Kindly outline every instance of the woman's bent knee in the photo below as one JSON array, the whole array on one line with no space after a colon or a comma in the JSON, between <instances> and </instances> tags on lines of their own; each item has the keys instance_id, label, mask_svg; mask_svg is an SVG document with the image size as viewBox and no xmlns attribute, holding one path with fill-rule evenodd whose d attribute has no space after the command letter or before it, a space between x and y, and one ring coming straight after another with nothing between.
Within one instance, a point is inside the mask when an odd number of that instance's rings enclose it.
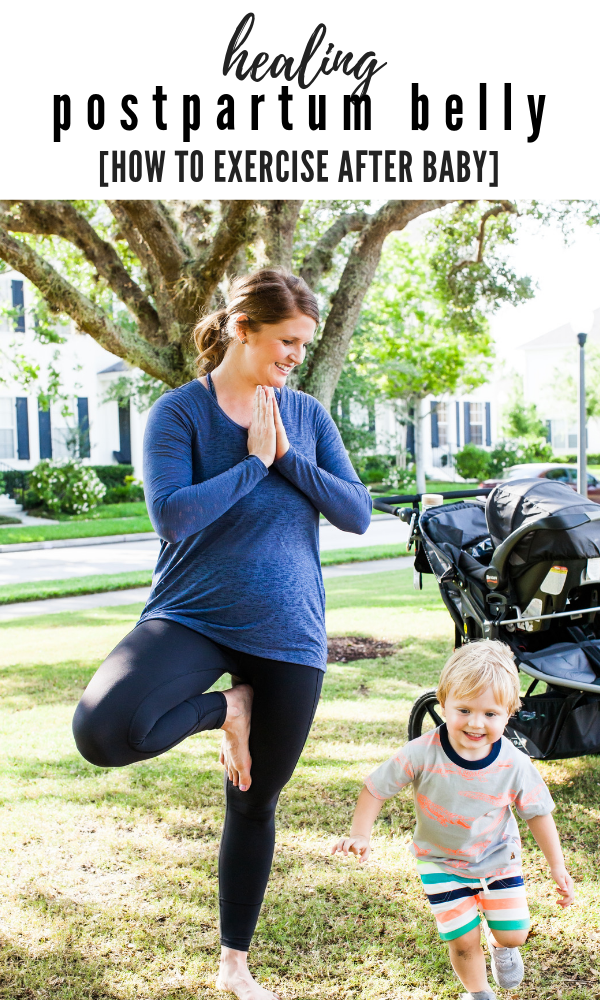
<instances>
[{"instance_id":1,"label":"woman's bent knee","mask_svg":"<svg viewBox=\"0 0 600 1000\"><path fill-rule=\"evenodd\" d=\"M84 697L80 702L75 712L72 725L73 733L78 752L89 762L100 767L117 767L126 765L143 758L129 747L126 739L120 738L104 713L86 705Z\"/></svg>"}]
</instances>

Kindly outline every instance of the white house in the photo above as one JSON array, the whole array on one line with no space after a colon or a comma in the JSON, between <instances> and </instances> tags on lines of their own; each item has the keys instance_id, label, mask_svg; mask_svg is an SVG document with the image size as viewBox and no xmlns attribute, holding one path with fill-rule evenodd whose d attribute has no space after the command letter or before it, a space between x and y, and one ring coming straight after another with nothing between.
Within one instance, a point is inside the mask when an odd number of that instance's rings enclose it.
<instances>
[{"instance_id":1,"label":"white house","mask_svg":"<svg viewBox=\"0 0 600 1000\"><path fill-rule=\"evenodd\" d=\"M568 398L567 380L576 385L578 369L578 348L576 332L570 324L565 324L526 343L521 347L524 357L524 393L526 401L535 403L542 418L546 421L549 439L556 454L575 454L577 447L577 415L575 401ZM600 453L600 419L589 419L587 431L587 447L589 452L595 454ZM594 311L594 320L588 335L586 350L589 346L600 347L600 309Z\"/></svg>"},{"instance_id":2,"label":"white house","mask_svg":"<svg viewBox=\"0 0 600 1000\"><path fill-rule=\"evenodd\" d=\"M68 458L74 438L78 438L79 454L84 463L94 465L133 464L136 477L142 476L142 440L147 413L140 414L130 402L121 406L115 401L104 400L111 382L127 373L130 369L123 361L102 348L88 335L75 332L71 325L59 329L66 342L60 345L41 343L36 338L30 311L29 288L22 276L13 271L0 273L0 305L6 309L0 320L0 465L26 470L33 468L41 458ZM38 365L41 377L26 391L14 381L15 362L21 357ZM61 397L46 410L39 404L40 389L46 391L50 367L60 375Z\"/></svg>"}]
</instances>

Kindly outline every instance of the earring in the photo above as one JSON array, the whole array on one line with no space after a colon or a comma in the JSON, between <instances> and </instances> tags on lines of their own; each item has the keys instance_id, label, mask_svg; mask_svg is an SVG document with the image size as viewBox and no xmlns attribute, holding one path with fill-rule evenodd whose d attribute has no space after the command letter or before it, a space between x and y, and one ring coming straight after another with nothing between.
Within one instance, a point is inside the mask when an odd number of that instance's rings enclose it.
<instances>
[{"instance_id":1,"label":"earring","mask_svg":"<svg viewBox=\"0 0 600 1000\"><path fill-rule=\"evenodd\" d=\"M248 340L244 339L242 340L241 341L242 344L246 344Z\"/></svg>"}]
</instances>

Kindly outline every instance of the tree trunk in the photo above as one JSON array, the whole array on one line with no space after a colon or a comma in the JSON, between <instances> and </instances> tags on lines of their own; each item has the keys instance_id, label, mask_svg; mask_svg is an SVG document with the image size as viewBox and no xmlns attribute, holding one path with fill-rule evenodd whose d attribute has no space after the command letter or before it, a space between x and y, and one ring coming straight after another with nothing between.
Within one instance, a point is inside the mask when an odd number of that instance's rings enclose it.
<instances>
[{"instance_id":1,"label":"tree trunk","mask_svg":"<svg viewBox=\"0 0 600 1000\"><path fill-rule=\"evenodd\" d=\"M280 266L291 272L292 266L293 244L296 224L303 202L288 200L272 200L259 203L258 209L257 236L262 243L261 266Z\"/></svg>"},{"instance_id":2,"label":"tree trunk","mask_svg":"<svg viewBox=\"0 0 600 1000\"><path fill-rule=\"evenodd\" d=\"M417 493L422 493L426 492L425 468L424 463L424 434L423 399L419 398L414 400L414 426L415 460L416 484Z\"/></svg>"}]
</instances>

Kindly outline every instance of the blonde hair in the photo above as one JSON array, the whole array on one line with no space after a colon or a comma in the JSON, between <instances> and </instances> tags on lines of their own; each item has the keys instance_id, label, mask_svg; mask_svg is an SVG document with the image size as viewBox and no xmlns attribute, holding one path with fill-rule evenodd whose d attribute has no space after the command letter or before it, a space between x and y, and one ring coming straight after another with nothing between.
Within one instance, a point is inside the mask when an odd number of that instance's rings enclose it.
<instances>
[{"instance_id":1,"label":"blonde hair","mask_svg":"<svg viewBox=\"0 0 600 1000\"><path fill-rule=\"evenodd\" d=\"M506 644L496 640L480 640L468 643L455 650L443 669L436 692L439 702L443 705L450 693L458 698L476 697L486 689L491 687L497 702L505 707L511 716L520 706L520 689L518 673L512 653Z\"/></svg>"},{"instance_id":2,"label":"blonde hair","mask_svg":"<svg viewBox=\"0 0 600 1000\"><path fill-rule=\"evenodd\" d=\"M196 359L198 376L212 371L220 365L233 338L236 324L240 324L249 332L257 332L264 325L277 324L299 313L319 322L319 310L316 297L304 280L280 268L266 268L249 274L238 276L231 283L226 307L201 318L193 332L193 337L199 353ZM247 317L241 321L240 316Z\"/></svg>"}]
</instances>

